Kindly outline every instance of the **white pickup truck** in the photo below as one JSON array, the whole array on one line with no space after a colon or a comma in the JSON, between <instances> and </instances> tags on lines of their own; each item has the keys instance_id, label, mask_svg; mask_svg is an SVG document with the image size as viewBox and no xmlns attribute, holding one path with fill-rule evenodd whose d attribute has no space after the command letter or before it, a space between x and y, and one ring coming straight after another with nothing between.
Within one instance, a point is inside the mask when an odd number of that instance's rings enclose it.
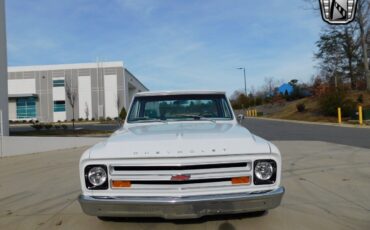
<instances>
[{"instance_id":1,"label":"white pickup truck","mask_svg":"<svg viewBox=\"0 0 370 230\"><path fill-rule=\"evenodd\" d=\"M135 94L124 125L107 140L88 149L82 156L80 162L80 173L82 192L78 199L84 212L89 215L97 216L101 218L108 217L160 217L168 219L196 218L208 215L242 213L268 210L276 207L280 204L285 189L280 185L281 175L281 154L275 145L251 133L239 124L224 92L208 91L167 91L165 92L147 92Z\"/></svg>"}]
</instances>

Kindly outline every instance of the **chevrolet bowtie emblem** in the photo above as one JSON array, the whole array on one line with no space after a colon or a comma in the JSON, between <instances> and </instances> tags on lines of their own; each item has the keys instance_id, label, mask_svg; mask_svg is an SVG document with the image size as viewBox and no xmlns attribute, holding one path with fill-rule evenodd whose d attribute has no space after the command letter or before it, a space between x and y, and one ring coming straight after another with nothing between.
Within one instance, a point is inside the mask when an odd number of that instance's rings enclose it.
<instances>
[{"instance_id":1,"label":"chevrolet bowtie emblem","mask_svg":"<svg viewBox=\"0 0 370 230\"><path fill-rule=\"evenodd\" d=\"M320 4L321 12L323 20L331 24L345 24L350 22L354 20L356 10L357 2L357 0L319 0Z\"/></svg>"},{"instance_id":2,"label":"chevrolet bowtie emblem","mask_svg":"<svg viewBox=\"0 0 370 230\"><path fill-rule=\"evenodd\" d=\"M171 177L171 181L188 181L190 179L191 175L185 174L187 175L174 175Z\"/></svg>"}]
</instances>

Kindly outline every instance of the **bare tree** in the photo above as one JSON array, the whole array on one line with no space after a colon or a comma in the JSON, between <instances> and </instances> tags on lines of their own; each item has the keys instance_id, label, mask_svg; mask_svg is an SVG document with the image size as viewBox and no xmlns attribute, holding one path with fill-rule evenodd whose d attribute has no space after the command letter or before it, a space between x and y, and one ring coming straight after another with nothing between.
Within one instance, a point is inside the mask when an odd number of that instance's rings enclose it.
<instances>
[{"instance_id":1,"label":"bare tree","mask_svg":"<svg viewBox=\"0 0 370 230\"><path fill-rule=\"evenodd\" d=\"M264 92L265 92L267 97L272 97L274 93L275 88L277 84L276 80L272 77L267 77L263 80L265 81L265 85L263 87Z\"/></svg>"},{"instance_id":2,"label":"bare tree","mask_svg":"<svg viewBox=\"0 0 370 230\"><path fill-rule=\"evenodd\" d=\"M72 109L72 120L73 130L75 130L75 107L77 99L78 93L77 94L77 89L72 87L72 80L70 79L67 81L66 82L65 86L66 92L66 96L70 105Z\"/></svg>"},{"instance_id":3,"label":"bare tree","mask_svg":"<svg viewBox=\"0 0 370 230\"><path fill-rule=\"evenodd\" d=\"M345 28L344 35L346 39L344 46L348 48L346 52L349 64L349 76L351 80L352 88L354 87L357 79L354 73L355 72L352 65L352 61L354 61L351 56L353 56L353 47L358 44L350 44L355 40L357 41L356 37L358 36L358 42L361 47L363 71L367 85L367 90L370 90L370 76L368 50L369 45L367 40L367 36L370 36L370 0L358 0L355 21L357 28L350 24L344 26ZM304 0L312 11L319 13L320 12L319 1L317 0Z\"/></svg>"},{"instance_id":4,"label":"bare tree","mask_svg":"<svg viewBox=\"0 0 370 230\"><path fill-rule=\"evenodd\" d=\"M89 110L89 106L87 102L85 102L85 110L84 110L86 118L89 119L89 114L90 116Z\"/></svg>"},{"instance_id":5,"label":"bare tree","mask_svg":"<svg viewBox=\"0 0 370 230\"><path fill-rule=\"evenodd\" d=\"M116 105L118 113L118 118L117 118L119 126L120 125L122 125L124 121L124 119L122 119L121 112L122 114L122 109L123 109L122 104L122 102L119 96L120 95L117 95L116 100ZM121 110L121 106L122 108Z\"/></svg>"},{"instance_id":6,"label":"bare tree","mask_svg":"<svg viewBox=\"0 0 370 230\"><path fill-rule=\"evenodd\" d=\"M117 94L116 99L116 106L118 113L119 114L121 106L121 100L119 96Z\"/></svg>"}]
</instances>

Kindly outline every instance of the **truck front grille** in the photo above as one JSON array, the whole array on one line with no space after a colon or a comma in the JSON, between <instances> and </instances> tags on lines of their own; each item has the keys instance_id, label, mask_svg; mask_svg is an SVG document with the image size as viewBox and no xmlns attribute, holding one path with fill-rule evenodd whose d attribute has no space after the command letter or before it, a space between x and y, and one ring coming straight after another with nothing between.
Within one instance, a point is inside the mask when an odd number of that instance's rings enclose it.
<instances>
[{"instance_id":1,"label":"truck front grille","mask_svg":"<svg viewBox=\"0 0 370 230\"><path fill-rule=\"evenodd\" d=\"M187 170L193 170L210 169L231 168L235 168L242 167L246 168L248 164L246 162L242 163L230 163L214 164L194 165L182 165L170 166L172 165L166 166L114 166L113 169L115 171L165 171L170 170L168 171Z\"/></svg>"},{"instance_id":2,"label":"truck front grille","mask_svg":"<svg viewBox=\"0 0 370 230\"><path fill-rule=\"evenodd\" d=\"M126 195L140 195L138 194L149 195L147 194L162 196L169 195L173 196L180 195L184 195L184 193L191 193L199 194L203 192L221 192L230 191L236 187L244 186L248 186L247 184L239 185L238 186L232 185L232 178L248 176L252 178L252 161L242 161L234 159L230 162L211 160L207 157L207 162L195 161L178 164L173 162L167 162L164 158L162 162L147 163L144 165L138 165L136 160L131 163L129 159L125 164L113 164L109 166L110 180L131 181L131 188L110 188L116 191L121 191ZM190 177L182 181L175 180L174 177L180 175L185 175Z\"/></svg>"}]
</instances>

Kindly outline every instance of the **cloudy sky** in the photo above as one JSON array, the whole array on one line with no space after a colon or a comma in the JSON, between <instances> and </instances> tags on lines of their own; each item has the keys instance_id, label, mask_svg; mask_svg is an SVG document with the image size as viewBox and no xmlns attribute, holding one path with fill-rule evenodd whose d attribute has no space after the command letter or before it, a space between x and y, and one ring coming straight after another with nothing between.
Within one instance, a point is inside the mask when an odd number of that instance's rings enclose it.
<instances>
[{"instance_id":1,"label":"cloudy sky","mask_svg":"<svg viewBox=\"0 0 370 230\"><path fill-rule=\"evenodd\" d=\"M179 89L211 89L224 90L229 93L244 87L242 73L237 67L245 67L248 87L260 87L266 77L273 77L280 80L288 80L295 78L306 81L316 72L313 54L320 30L324 24L319 15L312 12L303 0L137 0L6 0L7 15L8 61L10 66L94 62L99 56L100 60L111 61L119 60L147 86L152 90Z\"/></svg>"}]
</instances>

